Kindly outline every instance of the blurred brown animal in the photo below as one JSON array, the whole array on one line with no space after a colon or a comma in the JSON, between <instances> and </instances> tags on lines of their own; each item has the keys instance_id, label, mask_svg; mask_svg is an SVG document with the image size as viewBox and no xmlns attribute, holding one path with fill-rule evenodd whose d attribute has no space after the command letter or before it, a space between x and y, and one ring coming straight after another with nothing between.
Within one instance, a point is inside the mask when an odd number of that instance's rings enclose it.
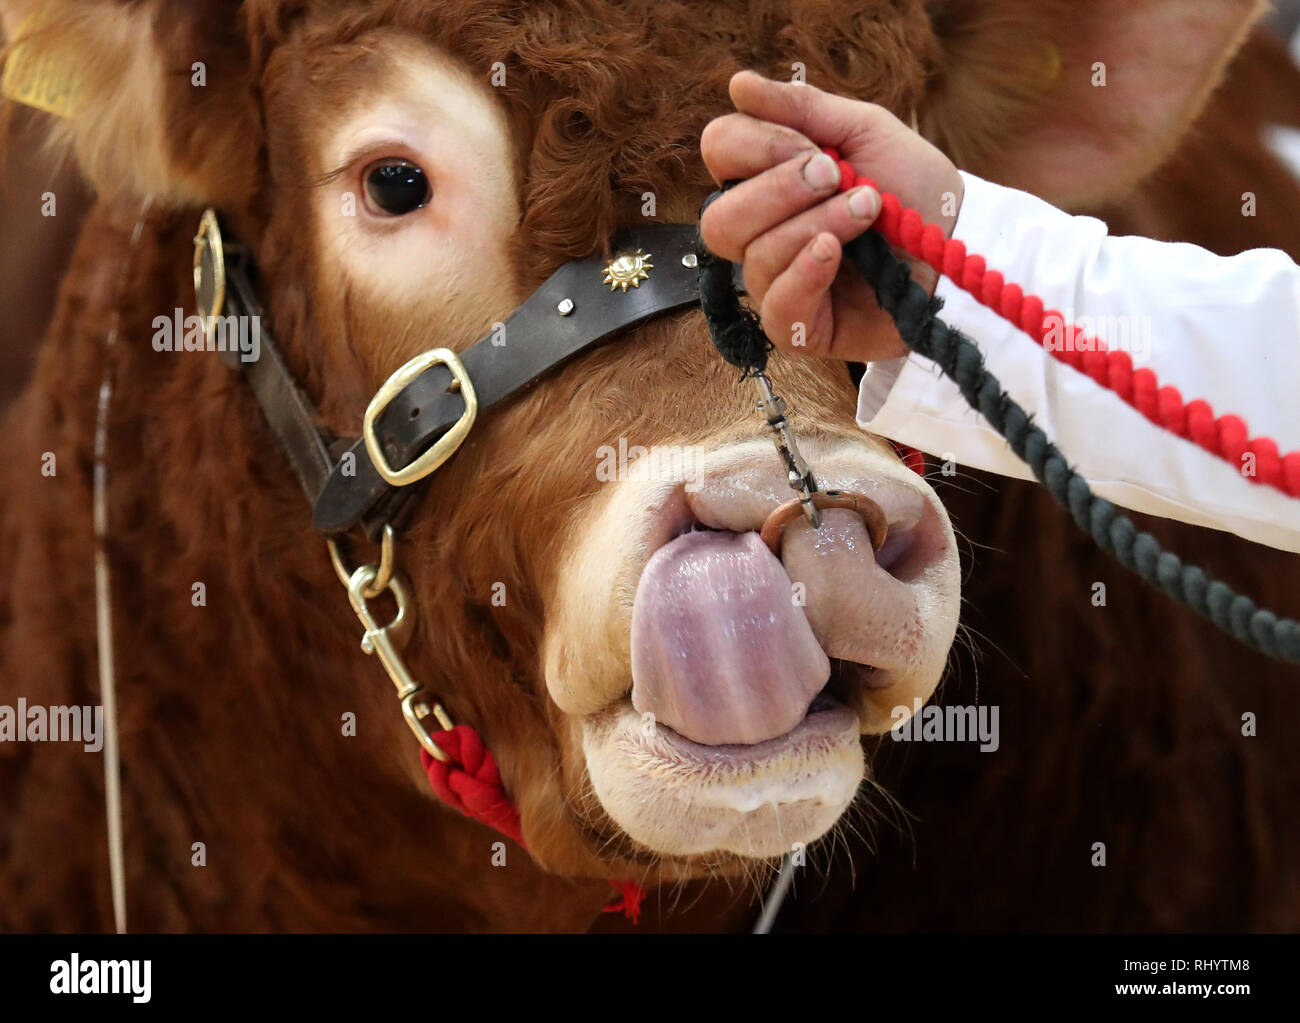
<instances>
[{"instance_id":1,"label":"blurred brown animal","mask_svg":"<svg viewBox=\"0 0 1300 1023\"><path fill-rule=\"evenodd\" d=\"M46 330L53 310L57 285L64 273L90 200L72 161L53 162L39 147L45 133L44 114L22 108L15 110L0 147L0 222L5 226L0 237L0 410L18 393L30 372L38 344ZM55 216L43 215L50 195L55 200Z\"/></svg>"}]
</instances>

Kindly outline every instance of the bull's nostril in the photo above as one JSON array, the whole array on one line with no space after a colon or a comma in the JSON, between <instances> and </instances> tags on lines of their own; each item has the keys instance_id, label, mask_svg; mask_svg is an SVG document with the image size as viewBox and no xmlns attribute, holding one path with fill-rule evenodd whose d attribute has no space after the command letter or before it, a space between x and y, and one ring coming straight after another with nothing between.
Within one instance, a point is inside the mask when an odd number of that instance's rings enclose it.
<instances>
[{"instance_id":1,"label":"bull's nostril","mask_svg":"<svg viewBox=\"0 0 1300 1023\"><path fill-rule=\"evenodd\" d=\"M812 502L819 509L843 508L857 512L864 520L867 526L873 549L879 551L886 542L888 534L888 520L882 508L874 501L864 495L853 492L831 490L813 494ZM760 537L773 553L779 557L784 531L787 525L803 514L801 502L796 498L782 504L772 511L760 529Z\"/></svg>"},{"instance_id":2,"label":"bull's nostril","mask_svg":"<svg viewBox=\"0 0 1300 1023\"><path fill-rule=\"evenodd\" d=\"M417 419L420 413L420 408L416 407L417 408L412 408L409 414L409 418L413 420Z\"/></svg>"},{"instance_id":3,"label":"bull's nostril","mask_svg":"<svg viewBox=\"0 0 1300 1023\"><path fill-rule=\"evenodd\" d=\"M904 561L915 545L916 537L915 529L896 528L891 531L884 544L876 551L875 560L880 567L891 574L898 575L895 571Z\"/></svg>"}]
</instances>

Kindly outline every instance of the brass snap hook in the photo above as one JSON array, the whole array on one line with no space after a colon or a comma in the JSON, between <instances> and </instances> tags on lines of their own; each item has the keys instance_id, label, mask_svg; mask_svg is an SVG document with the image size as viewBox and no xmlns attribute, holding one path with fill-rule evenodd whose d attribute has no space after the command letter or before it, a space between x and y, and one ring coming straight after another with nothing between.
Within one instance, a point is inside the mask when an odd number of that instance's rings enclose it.
<instances>
[{"instance_id":1,"label":"brass snap hook","mask_svg":"<svg viewBox=\"0 0 1300 1023\"><path fill-rule=\"evenodd\" d=\"M392 528L386 526L381 546L381 565L363 564L349 571L338 543L332 537L328 542L330 557L337 575L347 590L351 605L364 630L361 645L363 651L378 658L395 687L404 719L424 750L433 758L446 762L448 757L432 738L432 717L441 730L449 731L455 726L446 711L411 675L400 652L408 637L412 620L410 615L411 597L403 576L394 569ZM380 624L368 602L386 592L390 592L396 604L396 614L385 624Z\"/></svg>"}]
</instances>

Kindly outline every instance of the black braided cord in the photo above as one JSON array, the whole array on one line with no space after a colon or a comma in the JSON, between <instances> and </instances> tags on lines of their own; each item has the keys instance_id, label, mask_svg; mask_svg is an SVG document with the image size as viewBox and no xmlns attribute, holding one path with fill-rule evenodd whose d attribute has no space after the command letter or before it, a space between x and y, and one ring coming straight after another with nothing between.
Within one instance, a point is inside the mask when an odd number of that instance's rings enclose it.
<instances>
[{"instance_id":1,"label":"black braided cord","mask_svg":"<svg viewBox=\"0 0 1300 1023\"><path fill-rule=\"evenodd\" d=\"M1029 414L1003 390L1000 383L986 368L978 346L937 317L942 304L911 279L910 268L894 255L887 240L870 230L845 246L845 253L875 291L880 305L893 317L901 337L911 350L934 361L960 389L963 396L1009 444L1056 500L1097 544L1124 566L1252 649L1277 659L1300 664L1300 621L1280 617L1219 581L1210 579L1202 568L1186 564L1174 553L1163 550L1152 534L1138 531L1132 520L1109 501L1096 496ZM753 312L741 306L734 292L732 264L711 255L701 242L698 249L701 302L715 344L728 362L749 373L763 369L772 346L764 334L760 344L751 333L762 330Z\"/></svg>"},{"instance_id":2,"label":"black braided cord","mask_svg":"<svg viewBox=\"0 0 1300 1023\"><path fill-rule=\"evenodd\" d=\"M715 347L728 363L743 371L742 379L765 370L768 357L774 346L763 330L758 315L741 303L734 285L732 264L713 255L698 235L696 244L700 301ZM722 194L722 190L711 194L701 207L700 215ZM732 181L724 185L724 190L739 182Z\"/></svg>"}]
</instances>

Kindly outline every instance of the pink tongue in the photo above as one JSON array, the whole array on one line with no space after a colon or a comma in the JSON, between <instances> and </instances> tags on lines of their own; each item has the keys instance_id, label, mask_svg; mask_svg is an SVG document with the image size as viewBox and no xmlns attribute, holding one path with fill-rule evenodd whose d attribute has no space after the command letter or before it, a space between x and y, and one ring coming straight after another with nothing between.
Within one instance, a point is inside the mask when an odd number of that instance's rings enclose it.
<instances>
[{"instance_id":1,"label":"pink tongue","mask_svg":"<svg viewBox=\"0 0 1300 1023\"><path fill-rule=\"evenodd\" d=\"M786 733L802 720L813 698L829 679L830 665L794 595L784 568L755 533L697 531L681 536L656 552L644 569L635 595L631 634L634 707L695 742L708 745L757 743Z\"/></svg>"}]
</instances>

